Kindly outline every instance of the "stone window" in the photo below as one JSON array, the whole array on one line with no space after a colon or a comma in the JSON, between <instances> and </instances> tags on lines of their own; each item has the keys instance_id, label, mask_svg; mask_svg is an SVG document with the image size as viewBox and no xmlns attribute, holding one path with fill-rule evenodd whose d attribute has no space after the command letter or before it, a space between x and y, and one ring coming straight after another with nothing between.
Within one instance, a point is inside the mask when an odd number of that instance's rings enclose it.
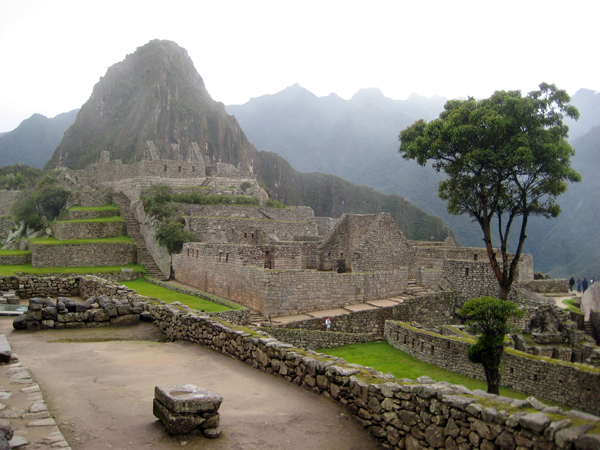
<instances>
[{"instance_id":1,"label":"stone window","mask_svg":"<svg viewBox=\"0 0 600 450\"><path fill-rule=\"evenodd\" d=\"M431 345L431 350L430 348L431 352L431 356L434 356L434 347L435 346Z\"/></svg>"},{"instance_id":2,"label":"stone window","mask_svg":"<svg viewBox=\"0 0 600 450\"><path fill-rule=\"evenodd\" d=\"M474 261L477 261L478 259L478 255L476 254L474 254Z\"/></svg>"},{"instance_id":3,"label":"stone window","mask_svg":"<svg viewBox=\"0 0 600 450\"><path fill-rule=\"evenodd\" d=\"M247 232L244 233L244 238L247 238Z\"/></svg>"},{"instance_id":4,"label":"stone window","mask_svg":"<svg viewBox=\"0 0 600 450\"><path fill-rule=\"evenodd\" d=\"M226 257L225 261L227 264L228 260L229 253L226 253Z\"/></svg>"},{"instance_id":5,"label":"stone window","mask_svg":"<svg viewBox=\"0 0 600 450\"><path fill-rule=\"evenodd\" d=\"M195 172L195 166L192 166L192 172Z\"/></svg>"},{"instance_id":6,"label":"stone window","mask_svg":"<svg viewBox=\"0 0 600 450\"><path fill-rule=\"evenodd\" d=\"M219 262L222 262L222 252L219 252Z\"/></svg>"},{"instance_id":7,"label":"stone window","mask_svg":"<svg viewBox=\"0 0 600 450\"><path fill-rule=\"evenodd\" d=\"M182 169L181 171L181 166L178 166L178 172L181 173Z\"/></svg>"},{"instance_id":8,"label":"stone window","mask_svg":"<svg viewBox=\"0 0 600 450\"><path fill-rule=\"evenodd\" d=\"M164 165L164 171L166 174L167 170L167 165Z\"/></svg>"},{"instance_id":9,"label":"stone window","mask_svg":"<svg viewBox=\"0 0 600 450\"><path fill-rule=\"evenodd\" d=\"M407 340L407 334L404 334L404 344L408 344L407 343L408 338Z\"/></svg>"},{"instance_id":10,"label":"stone window","mask_svg":"<svg viewBox=\"0 0 600 450\"><path fill-rule=\"evenodd\" d=\"M199 258L199 250L196 250L196 258Z\"/></svg>"},{"instance_id":11,"label":"stone window","mask_svg":"<svg viewBox=\"0 0 600 450\"><path fill-rule=\"evenodd\" d=\"M467 266L465 269L465 277L468 277L469 275L469 269Z\"/></svg>"}]
</instances>

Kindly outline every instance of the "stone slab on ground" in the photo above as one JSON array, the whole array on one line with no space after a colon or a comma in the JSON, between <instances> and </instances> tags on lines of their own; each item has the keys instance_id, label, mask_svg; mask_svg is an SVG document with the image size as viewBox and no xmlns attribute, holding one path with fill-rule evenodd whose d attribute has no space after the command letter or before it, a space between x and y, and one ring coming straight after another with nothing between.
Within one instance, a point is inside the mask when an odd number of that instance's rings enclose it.
<instances>
[{"instance_id":1,"label":"stone slab on ground","mask_svg":"<svg viewBox=\"0 0 600 450\"><path fill-rule=\"evenodd\" d=\"M395 306L399 303L397 301L390 299L384 299L380 300L374 300L366 302L367 304L378 307L388 307Z\"/></svg>"},{"instance_id":2,"label":"stone slab on ground","mask_svg":"<svg viewBox=\"0 0 600 450\"><path fill-rule=\"evenodd\" d=\"M332 317L349 314L349 311L341 308L335 308L337 309L324 310L307 313L307 315L312 317L313 318L321 318Z\"/></svg>"},{"instance_id":3,"label":"stone slab on ground","mask_svg":"<svg viewBox=\"0 0 600 450\"><path fill-rule=\"evenodd\" d=\"M377 309L377 306L374 306L366 303L362 303L360 304L348 305L343 308L347 310L354 312L361 311L365 311L370 310Z\"/></svg>"},{"instance_id":4,"label":"stone slab on ground","mask_svg":"<svg viewBox=\"0 0 600 450\"><path fill-rule=\"evenodd\" d=\"M274 318L271 319L273 323L280 324L285 324L300 321L306 320L313 319L313 317L308 315L293 315L289 316L285 316Z\"/></svg>"}]
</instances>

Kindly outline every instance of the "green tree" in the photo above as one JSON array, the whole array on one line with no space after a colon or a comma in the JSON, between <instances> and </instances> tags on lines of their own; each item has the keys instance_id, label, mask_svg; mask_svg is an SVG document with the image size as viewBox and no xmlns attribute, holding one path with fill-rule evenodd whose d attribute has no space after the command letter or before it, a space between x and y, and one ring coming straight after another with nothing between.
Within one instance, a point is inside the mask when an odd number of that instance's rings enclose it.
<instances>
[{"instance_id":1,"label":"green tree","mask_svg":"<svg viewBox=\"0 0 600 450\"><path fill-rule=\"evenodd\" d=\"M482 364L488 385L488 393L499 394L500 378L500 366L504 348L505 335L517 329L509 323L509 319L521 317L525 314L514 303L490 297L484 297L468 300L460 310L460 315L466 319L469 330L479 334L477 342L468 348L468 357L472 362Z\"/></svg>"},{"instance_id":2,"label":"green tree","mask_svg":"<svg viewBox=\"0 0 600 450\"><path fill-rule=\"evenodd\" d=\"M401 132L399 152L405 159L413 159L423 167L430 161L436 171L444 171L448 178L439 185L439 197L447 202L447 210L453 214L468 214L479 223L492 269L499 283L501 299L507 300L514 280L526 235L529 216L555 217L561 212L555 198L566 191L567 182L577 182L582 179L569 163L574 151L567 141L568 127L562 122L565 116L576 119L580 116L577 109L569 104L570 98L567 93L553 85L542 83L539 90L522 97L521 91L497 91L488 99L449 100L439 118L427 123L421 119ZM508 252L509 235L513 226L518 227L521 220L517 249L511 258ZM497 225L501 256L500 262L492 245L492 224Z\"/></svg>"}]
</instances>

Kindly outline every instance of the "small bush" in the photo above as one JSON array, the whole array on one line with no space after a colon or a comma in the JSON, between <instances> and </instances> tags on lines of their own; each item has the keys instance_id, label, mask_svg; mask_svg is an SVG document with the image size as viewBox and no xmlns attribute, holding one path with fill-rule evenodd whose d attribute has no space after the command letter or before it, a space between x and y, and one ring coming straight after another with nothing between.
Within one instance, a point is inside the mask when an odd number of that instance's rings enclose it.
<instances>
[{"instance_id":1,"label":"small bush","mask_svg":"<svg viewBox=\"0 0 600 450\"><path fill-rule=\"evenodd\" d=\"M282 203L276 200L272 199L268 199L266 202L266 206L270 208L274 208L283 209L287 207Z\"/></svg>"},{"instance_id":2,"label":"small bush","mask_svg":"<svg viewBox=\"0 0 600 450\"><path fill-rule=\"evenodd\" d=\"M245 181L246 182L242 182L240 186L240 189L245 192L245 191L251 187L252 187L252 183Z\"/></svg>"},{"instance_id":3,"label":"small bush","mask_svg":"<svg viewBox=\"0 0 600 450\"><path fill-rule=\"evenodd\" d=\"M181 220L172 220L166 222L159 227L156 233L156 236L159 243L165 247L171 252L180 252L184 242L192 242L197 240L197 236L190 232L184 230L184 225Z\"/></svg>"}]
</instances>

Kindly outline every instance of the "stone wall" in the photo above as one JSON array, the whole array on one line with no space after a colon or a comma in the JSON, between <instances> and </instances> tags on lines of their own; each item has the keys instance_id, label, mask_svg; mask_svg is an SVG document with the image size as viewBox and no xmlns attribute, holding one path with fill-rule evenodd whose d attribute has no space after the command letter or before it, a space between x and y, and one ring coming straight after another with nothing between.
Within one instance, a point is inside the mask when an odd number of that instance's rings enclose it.
<instances>
[{"instance_id":1,"label":"stone wall","mask_svg":"<svg viewBox=\"0 0 600 450\"><path fill-rule=\"evenodd\" d=\"M34 244L30 243L30 247L32 254L32 267L69 267L114 266L124 265L132 263L136 263L136 249L134 243L103 243L71 244Z\"/></svg>"},{"instance_id":2,"label":"stone wall","mask_svg":"<svg viewBox=\"0 0 600 450\"><path fill-rule=\"evenodd\" d=\"M10 209L12 204L16 199L21 192L20 190L0 190L0 215L10 215L11 213Z\"/></svg>"},{"instance_id":3,"label":"stone wall","mask_svg":"<svg viewBox=\"0 0 600 450\"><path fill-rule=\"evenodd\" d=\"M101 211L93 210L66 210L66 215L65 220L83 220L100 218L105 217L109 217L120 216L120 212L117 208L113 210L105 210Z\"/></svg>"},{"instance_id":4,"label":"stone wall","mask_svg":"<svg viewBox=\"0 0 600 450\"><path fill-rule=\"evenodd\" d=\"M590 321L592 326L593 336L596 341L597 344L600 345L600 311L599 311L592 309L590 312Z\"/></svg>"},{"instance_id":5,"label":"stone wall","mask_svg":"<svg viewBox=\"0 0 600 450\"><path fill-rule=\"evenodd\" d=\"M266 270L251 266L243 260L244 254L239 252L240 246L220 244L208 244L186 243L180 255L173 255L173 266L176 279L182 282L257 310L264 314L273 316L294 314L323 309L332 309L347 304L361 303L365 301L391 297L405 292L407 287L407 267L395 271L341 274L308 270L287 270L279 271L276 257L274 263L275 270Z\"/></svg>"},{"instance_id":6,"label":"stone wall","mask_svg":"<svg viewBox=\"0 0 600 450\"><path fill-rule=\"evenodd\" d=\"M529 448L540 449L569 448L575 440L579 449L598 448L600 436L583 434L595 426L595 419L580 413L560 414L557 409L546 409L547 413L538 411L546 407L536 400L516 401L489 395L481 391L471 391L463 386L456 386L444 382L436 383L426 376L411 382L395 380L391 374L383 374L372 369L346 363L343 359L298 351L290 345L248 330L231 328L194 313L186 313L167 306L150 304L146 307L168 339L190 341L230 356L267 373L276 375L290 382L340 403L372 435L379 441L383 450L440 448L453 449L522 449ZM533 405L539 409L534 412L520 408ZM578 427L571 427L571 418L578 418Z\"/></svg>"},{"instance_id":7,"label":"stone wall","mask_svg":"<svg viewBox=\"0 0 600 450\"><path fill-rule=\"evenodd\" d=\"M57 221L50 224L54 237L60 240L85 239L91 239L108 238L120 236L126 233L125 221L109 222L71 222Z\"/></svg>"},{"instance_id":8,"label":"stone wall","mask_svg":"<svg viewBox=\"0 0 600 450\"><path fill-rule=\"evenodd\" d=\"M567 405L576 407L595 414L600 414L600 392L597 388L600 384L600 370L579 364L564 362L552 359L532 356L513 349L505 349L501 385L523 392L546 398ZM385 327L385 339L396 348L422 361L478 379L485 380L482 365L470 362L467 355L468 347L475 341L464 338L445 336L415 328L405 323L388 321Z\"/></svg>"},{"instance_id":9,"label":"stone wall","mask_svg":"<svg viewBox=\"0 0 600 450\"><path fill-rule=\"evenodd\" d=\"M549 280L533 280L525 283L521 285L523 287L534 292L543 293L562 293L569 292L569 283L567 279L551 279Z\"/></svg>"},{"instance_id":10,"label":"stone wall","mask_svg":"<svg viewBox=\"0 0 600 450\"><path fill-rule=\"evenodd\" d=\"M186 216L207 217L221 217L236 218L259 219L267 219L281 221L288 221L305 222L310 218L314 218L314 213L312 208L303 206L297 207L286 207L285 209L247 206L227 205L207 205L185 204L177 204L177 212L182 215Z\"/></svg>"},{"instance_id":11,"label":"stone wall","mask_svg":"<svg viewBox=\"0 0 600 450\"><path fill-rule=\"evenodd\" d=\"M317 350L323 348L331 348L374 341L374 336L369 333L345 333L335 332L280 328L270 327L261 327L260 329L281 341L292 345L298 348L306 350Z\"/></svg>"},{"instance_id":12,"label":"stone wall","mask_svg":"<svg viewBox=\"0 0 600 450\"><path fill-rule=\"evenodd\" d=\"M352 311L331 317L331 330L335 332L360 334L367 333L379 337L383 336L386 320L413 321L418 321L421 326L431 330L437 330L445 324L462 324L461 319L455 314L456 304L455 294L451 292L440 292L433 294L406 298L403 303L391 306L359 311ZM290 328L308 330L325 330L324 318L311 318L281 325L273 324L272 327Z\"/></svg>"},{"instance_id":13,"label":"stone wall","mask_svg":"<svg viewBox=\"0 0 600 450\"><path fill-rule=\"evenodd\" d=\"M73 206L90 207L100 207L112 203L112 190L108 189L93 189L95 190L83 191L70 191L70 195L66 205L69 207ZM76 171L79 173L83 171Z\"/></svg>"},{"instance_id":14,"label":"stone wall","mask_svg":"<svg viewBox=\"0 0 600 450\"><path fill-rule=\"evenodd\" d=\"M0 234L3 238L7 237L10 232L16 225L12 216L0 216Z\"/></svg>"},{"instance_id":15,"label":"stone wall","mask_svg":"<svg viewBox=\"0 0 600 450\"><path fill-rule=\"evenodd\" d=\"M32 259L31 252L26 254L16 255L4 255L0 256L0 265L23 265L30 264Z\"/></svg>"},{"instance_id":16,"label":"stone wall","mask_svg":"<svg viewBox=\"0 0 600 450\"><path fill-rule=\"evenodd\" d=\"M293 241L295 236L299 236L310 235L317 236L317 229L313 222L296 222L276 221L264 219L240 219L221 217L202 217L186 216L185 220L190 231L199 234L204 242L227 242L227 234L239 227L250 227L263 230L271 241Z\"/></svg>"}]
</instances>

